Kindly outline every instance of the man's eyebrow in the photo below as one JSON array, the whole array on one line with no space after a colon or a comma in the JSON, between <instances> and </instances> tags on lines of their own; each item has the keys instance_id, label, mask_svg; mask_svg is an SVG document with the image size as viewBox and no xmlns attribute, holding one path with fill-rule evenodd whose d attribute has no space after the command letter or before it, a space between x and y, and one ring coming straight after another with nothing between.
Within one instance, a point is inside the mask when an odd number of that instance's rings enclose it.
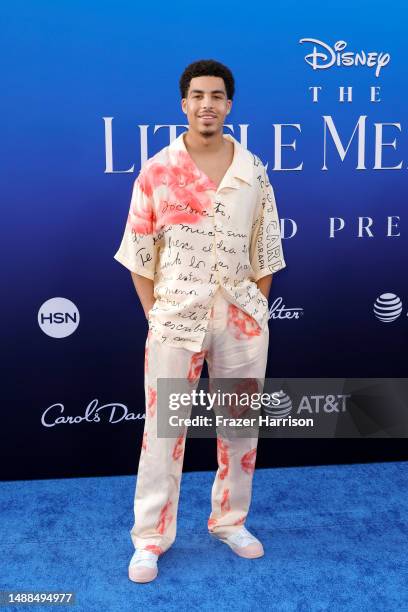
<instances>
[{"instance_id":1,"label":"man's eyebrow","mask_svg":"<svg viewBox=\"0 0 408 612\"><path fill-rule=\"evenodd\" d=\"M199 89L194 89L189 92L191 93L204 93L204 91ZM220 93L225 95L225 91L223 90L213 90L209 93Z\"/></svg>"}]
</instances>

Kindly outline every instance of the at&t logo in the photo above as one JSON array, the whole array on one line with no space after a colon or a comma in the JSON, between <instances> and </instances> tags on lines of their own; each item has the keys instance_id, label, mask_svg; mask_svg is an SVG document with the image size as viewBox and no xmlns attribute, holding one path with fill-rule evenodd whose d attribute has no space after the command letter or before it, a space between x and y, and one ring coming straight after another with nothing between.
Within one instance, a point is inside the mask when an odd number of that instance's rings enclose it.
<instances>
[{"instance_id":1,"label":"at&t logo","mask_svg":"<svg viewBox=\"0 0 408 612\"><path fill-rule=\"evenodd\" d=\"M376 300L374 304L373 311L375 316L378 320L382 322L389 323L394 321L399 318L403 310L402 306L402 302L400 298L396 295L392 293L382 293Z\"/></svg>"}]
</instances>

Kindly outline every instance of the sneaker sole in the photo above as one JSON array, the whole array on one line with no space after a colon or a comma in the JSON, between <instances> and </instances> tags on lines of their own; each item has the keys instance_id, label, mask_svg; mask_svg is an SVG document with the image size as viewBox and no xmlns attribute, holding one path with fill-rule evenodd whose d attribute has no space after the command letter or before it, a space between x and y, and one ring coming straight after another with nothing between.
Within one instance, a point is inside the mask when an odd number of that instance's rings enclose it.
<instances>
[{"instance_id":1,"label":"sneaker sole","mask_svg":"<svg viewBox=\"0 0 408 612\"><path fill-rule=\"evenodd\" d=\"M130 570L128 573L129 580L136 583L147 583L152 581L156 579L158 575L158 571L156 571L156 573L153 578L147 579L137 579L131 576Z\"/></svg>"},{"instance_id":2,"label":"sneaker sole","mask_svg":"<svg viewBox=\"0 0 408 612\"><path fill-rule=\"evenodd\" d=\"M259 558L265 555L264 551L258 554L249 555L247 554L241 554L241 552L239 552L239 549L232 547L234 546L229 545L231 549L236 554L242 558L252 559L255 558Z\"/></svg>"},{"instance_id":3,"label":"sneaker sole","mask_svg":"<svg viewBox=\"0 0 408 612\"><path fill-rule=\"evenodd\" d=\"M242 558L249 558L247 559L258 558L259 558L265 555L264 550L259 554L252 555L242 554L239 552L239 548L237 546L237 548L232 545L225 539L218 537L212 533L210 532L208 533L214 538L219 541L221 541L229 546L233 552Z\"/></svg>"}]
</instances>

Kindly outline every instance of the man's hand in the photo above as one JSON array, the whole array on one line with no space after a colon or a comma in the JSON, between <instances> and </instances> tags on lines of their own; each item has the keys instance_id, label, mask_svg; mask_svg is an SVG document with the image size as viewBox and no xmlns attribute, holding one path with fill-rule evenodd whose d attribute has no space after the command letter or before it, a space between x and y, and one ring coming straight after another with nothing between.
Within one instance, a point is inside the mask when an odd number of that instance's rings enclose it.
<instances>
[{"instance_id":1,"label":"man's hand","mask_svg":"<svg viewBox=\"0 0 408 612\"><path fill-rule=\"evenodd\" d=\"M131 272L132 279L138 296L142 306L146 319L148 319L148 314L155 302L154 293L154 281L148 278L138 274Z\"/></svg>"},{"instance_id":2,"label":"man's hand","mask_svg":"<svg viewBox=\"0 0 408 612\"><path fill-rule=\"evenodd\" d=\"M269 296L269 294L272 282L272 273L261 278L257 281L256 282L257 286L260 290L266 299L268 300Z\"/></svg>"},{"instance_id":3,"label":"man's hand","mask_svg":"<svg viewBox=\"0 0 408 612\"><path fill-rule=\"evenodd\" d=\"M144 309L144 313L147 320L148 319L148 315L150 310L153 306L155 302L154 298L150 306L145 310Z\"/></svg>"}]
</instances>

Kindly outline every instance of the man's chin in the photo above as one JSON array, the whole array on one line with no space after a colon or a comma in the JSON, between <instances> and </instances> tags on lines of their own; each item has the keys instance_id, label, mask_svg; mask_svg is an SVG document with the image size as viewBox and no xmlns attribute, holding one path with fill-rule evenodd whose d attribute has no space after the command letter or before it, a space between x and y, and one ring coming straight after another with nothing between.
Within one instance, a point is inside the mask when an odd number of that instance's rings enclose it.
<instances>
[{"instance_id":1,"label":"man's chin","mask_svg":"<svg viewBox=\"0 0 408 612\"><path fill-rule=\"evenodd\" d=\"M199 129L198 127L198 132L201 136L205 137L209 137L214 135L215 134L219 131L218 128L214 127L202 128L201 126Z\"/></svg>"}]
</instances>

